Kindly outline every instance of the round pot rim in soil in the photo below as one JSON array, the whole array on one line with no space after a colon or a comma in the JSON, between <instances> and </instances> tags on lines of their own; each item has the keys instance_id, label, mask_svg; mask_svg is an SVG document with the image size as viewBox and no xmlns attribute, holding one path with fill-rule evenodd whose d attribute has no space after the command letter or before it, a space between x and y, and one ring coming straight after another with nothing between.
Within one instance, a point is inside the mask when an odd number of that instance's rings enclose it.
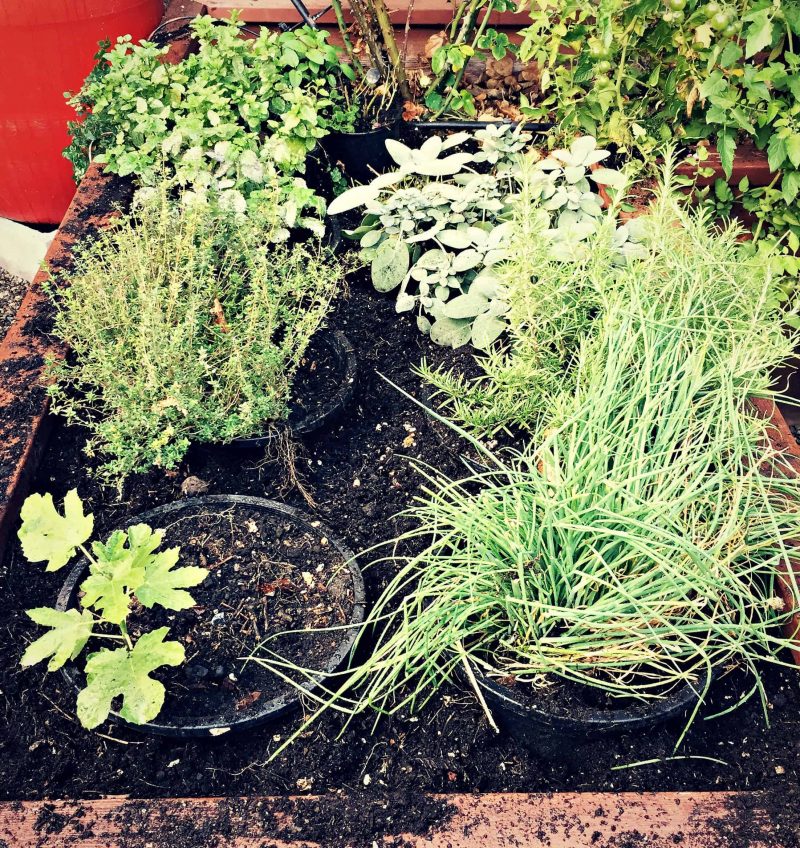
<instances>
[{"instance_id":1,"label":"round pot rim in soil","mask_svg":"<svg viewBox=\"0 0 800 848\"><path fill-rule=\"evenodd\" d=\"M476 667L474 671L475 679L491 711L497 710L512 736L548 732L554 737L573 743L650 728L686 714L696 706L705 687L698 682L694 685L688 681L662 698L616 710L582 706L579 714L560 713L539 702L533 697L521 696L518 690L486 676Z\"/></svg>"},{"instance_id":2,"label":"round pot rim in soil","mask_svg":"<svg viewBox=\"0 0 800 848\"><path fill-rule=\"evenodd\" d=\"M338 367L339 375L339 384L334 394L316 410L293 420L291 414L286 421L271 425L265 434L257 436L233 439L229 442L209 445L208 446L233 448L243 450L259 449L275 443L286 431L295 436L306 436L321 430L335 420L350 403L355 393L358 370L354 347L342 331L325 329L317 332L317 338L328 343Z\"/></svg>"},{"instance_id":3,"label":"round pot rim in soil","mask_svg":"<svg viewBox=\"0 0 800 848\"><path fill-rule=\"evenodd\" d=\"M351 549L335 534L326 527L293 507L267 499L244 495L209 495L171 502L136 515L119 526L143 523L157 524L163 517L179 512L214 505L244 506L274 513L319 536L325 536L331 548L340 554L349 573L353 596L352 612L346 626L337 631L341 637L337 648L318 672L316 682L305 679L295 685L311 693L324 678L336 672L346 660L355 642L366 611L366 597L363 577ZM188 718L183 722L171 724L165 721L164 709L154 721L140 725L126 721L115 710L110 713L109 719L146 734L176 738L211 737L253 729L276 719L297 708L300 703L300 694L295 687L263 702L259 701L233 721L214 715ZM86 558L82 557L69 574L58 595L56 609L63 611L75 605L80 584L90 566ZM71 686L79 689L81 673L75 664L71 662L62 667L62 674Z\"/></svg>"}]
</instances>

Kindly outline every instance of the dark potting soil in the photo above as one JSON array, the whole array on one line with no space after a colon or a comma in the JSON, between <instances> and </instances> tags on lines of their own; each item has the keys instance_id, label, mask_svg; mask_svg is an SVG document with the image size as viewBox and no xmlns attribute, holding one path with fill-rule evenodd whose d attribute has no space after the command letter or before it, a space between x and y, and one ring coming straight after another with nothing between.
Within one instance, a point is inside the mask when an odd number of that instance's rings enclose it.
<instances>
[{"instance_id":1,"label":"dark potting soil","mask_svg":"<svg viewBox=\"0 0 800 848\"><path fill-rule=\"evenodd\" d=\"M54 797L82 798L127 793L134 797L349 793L349 802L335 801L353 817L389 794L391 816L404 817L423 792L602 790L678 790L765 789L780 808L800 778L800 676L794 668L763 668L768 726L757 695L729 716L710 717L734 705L750 684L735 670L716 683L701 715L678 750L673 749L683 727L678 720L644 733L597 741L579 756L552 760L538 759L512 738L495 735L471 691L456 684L445 687L414 715L405 710L377 722L371 714L346 722L344 716L329 711L272 763L268 756L300 725L298 714L239 737L181 741L142 736L124 726L105 725L102 736L81 729L74 718L74 694L59 675L18 667L19 656L38 630L24 615L25 608L52 604L64 576L27 563L13 544L0 572L0 601L4 609L0 650L0 797L11 799ZM350 409L334 427L297 445L296 472L316 505L312 510L289 478L280 457L258 453L251 457L229 451L192 450L179 471L136 476L120 494L100 488L89 472L98 460L82 455L85 434L76 428L58 426L44 457L33 490L52 492L58 501L73 486L91 505L99 535L137 512L181 498L181 483L191 475L208 484L208 493L238 493L280 498L325 522L356 551L364 550L409 525L395 513L411 504L423 481L408 459L419 459L451 475L463 475L466 446L449 430L389 385L379 372L412 395L420 395L420 380L410 371L425 355L432 364L452 363L462 368L472 360L468 350L445 351L430 344L407 315L396 315L392 299L379 297L364 280L353 282L350 297L340 302L329 323L349 336L359 357L359 391ZM365 571L368 596L374 599L395 571L392 562L380 562ZM340 848L345 844L337 829L345 817L337 812L321 830L323 845Z\"/></svg>"},{"instance_id":2,"label":"dark potting soil","mask_svg":"<svg viewBox=\"0 0 800 848\"><path fill-rule=\"evenodd\" d=\"M324 669L341 643L343 630L325 631L349 623L355 605L352 581L341 554L320 530L304 527L287 516L244 505L211 504L194 508L188 500L186 509L156 524L166 531L161 549L180 547L180 565L208 569L208 575L203 582L189 590L197 605L179 613L161 608L134 607L127 624L134 641L143 633L165 626L169 628L169 638L183 643L187 660L182 666L161 668L153 675L164 683L167 693L161 716L171 724L204 720L226 725L245 717L263 703L293 692L291 686L256 663L243 661L268 637L270 650L287 662L313 670ZM318 632L301 634L291 631L314 630Z\"/></svg>"}]
</instances>

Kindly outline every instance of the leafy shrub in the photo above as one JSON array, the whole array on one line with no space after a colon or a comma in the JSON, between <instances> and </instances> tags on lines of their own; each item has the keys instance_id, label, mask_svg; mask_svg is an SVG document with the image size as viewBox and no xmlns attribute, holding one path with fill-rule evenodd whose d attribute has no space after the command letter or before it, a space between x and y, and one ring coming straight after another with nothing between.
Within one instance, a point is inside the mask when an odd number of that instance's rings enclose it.
<instances>
[{"instance_id":1,"label":"leafy shrub","mask_svg":"<svg viewBox=\"0 0 800 848\"><path fill-rule=\"evenodd\" d=\"M194 566L175 568L181 551L177 547L158 552L164 533L141 523L112 533L105 543L93 542L91 553L85 546L93 531L93 515L84 515L82 501L73 488L65 498L63 516L56 511L51 494L29 496L22 507L19 535L23 553L30 562L47 561L46 571L58 571L72 559L79 548L89 562L89 574L81 585L80 609L35 608L26 612L35 623L51 629L28 646L20 663L27 667L49 658L48 671L58 671L67 661L79 658L91 638L123 642L122 646L113 650L104 648L88 655L85 667L86 685L78 694L77 715L84 728L95 728L107 718L115 698L122 695L121 716L132 723L143 724L156 718L163 704L165 693L163 684L149 675L158 667L180 665L186 656L182 643L164 640L168 634L167 626L140 635L134 644L128 632L127 621L133 603L179 611L195 606L192 596L186 590L204 581L208 570Z\"/></svg>"},{"instance_id":2,"label":"leafy shrub","mask_svg":"<svg viewBox=\"0 0 800 848\"><path fill-rule=\"evenodd\" d=\"M167 49L146 41L133 45L129 36L120 38L110 51L98 54L98 68L87 78L81 90L69 99L79 118L69 126L74 140L65 152L80 179L92 157L113 173L137 175L146 185L156 182L166 162L185 182L202 157L222 143L229 145L232 160L248 150L263 164L270 161L288 173L302 168L309 150L341 117L340 74L352 74L335 47L328 44L326 32L306 27L283 33L263 29L256 39L241 38L239 18L235 15L221 25L209 16L198 17L190 24L199 49L177 65L163 62Z\"/></svg>"},{"instance_id":3,"label":"leafy shrub","mask_svg":"<svg viewBox=\"0 0 800 848\"><path fill-rule=\"evenodd\" d=\"M172 469L192 442L221 442L258 433L286 416L292 380L312 336L322 324L342 281L343 267L318 243L269 247L275 221L254 215L241 216L212 204L179 205L168 199L165 185L133 213L77 251L76 266L65 289L52 292L57 306L55 332L74 352L68 361L50 363L50 372L56 381L50 388L55 410L91 429L87 451L100 451L108 457L101 471L109 478L119 478L154 465Z\"/></svg>"},{"instance_id":4,"label":"leafy shrub","mask_svg":"<svg viewBox=\"0 0 800 848\"><path fill-rule=\"evenodd\" d=\"M417 325L438 344L457 347L469 342L479 349L486 349L505 331L508 302L497 268L507 254L505 246L510 234L509 217L519 185L522 151L530 144L531 136L507 125L474 133L458 133L444 140L434 135L416 150L391 139L385 143L399 169L341 194L328 208L332 215L363 206L367 211L360 227L348 234L359 240L362 258L371 262L373 283L378 291L387 292L400 288L395 306L398 312L418 310ZM555 151L540 162L535 151L528 154L529 200L541 210L554 234L551 242L581 240L593 231L601 212L601 202L589 181L620 185L622 174L607 168L589 172L590 166L608 157L608 151L597 150L593 138L576 139L569 150ZM458 150L469 141L478 145L475 153ZM475 169L481 165L490 167L487 174Z\"/></svg>"}]
</instances>

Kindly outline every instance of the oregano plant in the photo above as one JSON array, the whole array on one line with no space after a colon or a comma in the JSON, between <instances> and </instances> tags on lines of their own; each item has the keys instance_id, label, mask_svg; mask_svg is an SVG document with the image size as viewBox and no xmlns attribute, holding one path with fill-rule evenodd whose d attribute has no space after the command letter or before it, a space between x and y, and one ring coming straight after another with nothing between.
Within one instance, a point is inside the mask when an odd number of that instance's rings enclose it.
<instances>
[{"instance_id":1,"label":"oregano plant","mask_svg":"<svg viewBox=\"0 0 800 848\"><path fill-rule=\"evenodd\" d=\"M112 533L105 542L93 541L90 552L86 545L94 530L93 514L87 514L75 488L64 498L63 515L56 510L51 493L29 495L21 510L22 525L18 533L24 555L29 562L46 562L46 572L62 569L80 550L89 562L88 575L80 587L80 609L34 608L26 613L37 624L50 629L28 646L22 657L21 666L31 666L48 659L48 671L55 671L80 657L91 639L120 643L119 648L102 648L88 654L85 665L86 682L77 697L77 717L87 730L99 726L108 716L116 698L121 697L120 716L134 725L154 721L164 704L165 686L151 675L159 667L180 665L186 657L182 643L165 640L170 630L165 626L142 634L134 641L128 629L128 618L135 604L150 609L157 605L173 611L188 609L196 603L187 589L202 583L208 570L195 566L177 567L180 548L160 549L164 532L140 523Z\"/></svg>"}]
</instances>

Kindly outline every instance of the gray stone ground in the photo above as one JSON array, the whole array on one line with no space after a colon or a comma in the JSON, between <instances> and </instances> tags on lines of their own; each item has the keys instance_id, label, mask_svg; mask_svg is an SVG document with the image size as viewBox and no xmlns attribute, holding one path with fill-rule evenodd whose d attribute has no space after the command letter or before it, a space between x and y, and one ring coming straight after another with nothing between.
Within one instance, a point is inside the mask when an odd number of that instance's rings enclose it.
<instances>
[{"instance_id":1,"label":"gray stone ground","mask_svg":"<svg viewBox=\"0 0 800 848\"><path fill-rule=\"evenodd\" d=\"M28 283L21 279L10 275L4 269L0 268L0 340L4 336L12 322L22 298L28 287Z\"/></svg>"}]
</instances>

